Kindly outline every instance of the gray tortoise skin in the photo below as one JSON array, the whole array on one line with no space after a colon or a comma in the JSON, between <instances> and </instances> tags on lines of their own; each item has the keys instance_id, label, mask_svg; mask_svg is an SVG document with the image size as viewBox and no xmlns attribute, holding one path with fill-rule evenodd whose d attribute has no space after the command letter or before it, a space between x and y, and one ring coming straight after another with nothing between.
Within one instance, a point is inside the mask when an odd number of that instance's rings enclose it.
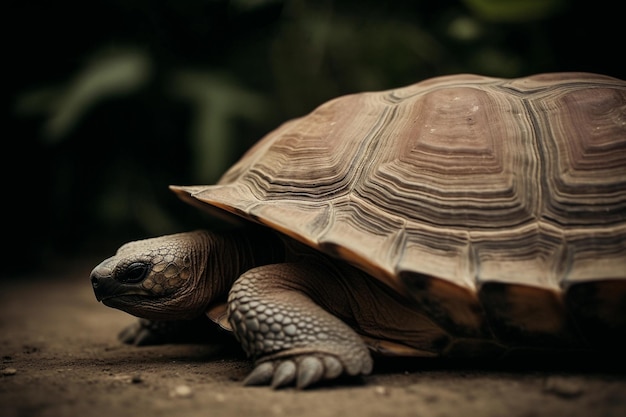
<instances>
[{"instance_id":1,"label":"gray tortoise skin","mask_svg":"<svg viewBox=\"0 0 626 417\"><path fill-rule=\"evenodd\" d=\"M550 73L514 79L501 79L467 74L439 77L394 90L355 94L331 100L304 117L287 122L260 140L215 185L171 187L183 200L237 223L231 230L186 232L127 243L93 270L90 278L98 301L145 319L121 333L122 341L135 344L166 343L190 336L211 338L201 319L206 317L231 333L256 364L245 384L306 387L343 376L367 375L373 368L372 354L427 357L499 357L514 351L552 350L615 351L625 348L622 336L626 327L626 81L590 73Z\"/></svg>"}]
</instances>

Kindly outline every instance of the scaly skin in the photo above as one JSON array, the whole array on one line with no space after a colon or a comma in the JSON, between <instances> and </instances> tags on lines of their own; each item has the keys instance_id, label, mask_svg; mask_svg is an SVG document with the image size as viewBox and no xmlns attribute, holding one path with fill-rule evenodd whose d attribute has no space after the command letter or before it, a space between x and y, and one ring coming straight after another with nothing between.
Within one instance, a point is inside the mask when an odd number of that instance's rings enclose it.
<instances>
[{"instance_id":1,"label":"scaly skin","mask_svg":"<svg viewBox=\"0 0 626 417\"><path fill-rule=\"evenodd\" d=\"M367 348L360 337L347 325L313 301L306 287L312 283L338 282L341 278L332 276L333 271L318 264L303 262L277 264L259 267L244 273L234 284L229 295L229 319L236 336L249 356L257 358L257 366L244 383L252 385L269 383L275 388L294 383L300 389L324 379L333 379L343 374L354 376L371 372L372 361Z\"/></svg>"},{"instance_id":2,"label":"scaly skin","mask_svg":"<svg viewBox=\"0 0 626 417\"><path fill-rule=\"evenodd\" d=\"M372 361L367 348L359 336L335 315L348 317L350 313L345 307L345 289L341 288L343 273L324 257L306 249L301 253L283 247L282 242L272 232L222 235L217 233L200 231L167 236L130 243L122 246L116 255L104 261L93 270L91 279L97 299L110 306L150 320L192 320L203 314L210 305L225 299L229 290L229 320L237 338L246 352L257 361L255 369L246 380L245 384L269 384L274 388L294 384L300 389L323 380L333 379L345 374L351 376L370 373ZM122 332L123 341L136 344L167 342L169 328L171 337L180 336L176 326L145 322ZM328 286L324 301L314 290L318 285Z\"/></svg>"}]
</instances>

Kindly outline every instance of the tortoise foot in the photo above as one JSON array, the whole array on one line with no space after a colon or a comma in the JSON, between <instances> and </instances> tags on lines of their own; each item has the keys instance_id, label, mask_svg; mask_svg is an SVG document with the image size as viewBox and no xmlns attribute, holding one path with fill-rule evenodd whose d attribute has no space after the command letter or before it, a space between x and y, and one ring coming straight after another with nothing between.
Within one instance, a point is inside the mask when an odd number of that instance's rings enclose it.
<instances>
[{"instance_id":1,"label":"tortoise foot","mask_svg":"<svg viewBox=\"0 0 626 417\"><path fill-rule=\"evenodd\" d=\"M229 299L229 321L237 339L250 357L257 358L256 367L243 383L247 385L269 385L275 388L294 385L298 388L305 388L321 381L335 379L343 375L354 376L368 374L372 369L372 359L364 342L348 325L316 303L298 283L315 280L315 269L308 265L283 264L257 268L247 272L232 286Z\"/></svg>"},{"instance_id":2,"label":"tortoise foot","mask_svg":"<svg viewBox=\"0 0 626 417\"><path fill-rule=\"evenodd\" d=\"M141 319L124 328L118 335L118 339L123 343L138 346L151 345L156 344L154 334L150 328L150 322L147 320Z\"/></svg>"},{"instance_id":3,"label":"tortoise foot","mask_svg":"<svg viewBox=\"0 0 626 417\"><path fill-rule=\"evenodd\" d=\"M329 355L303 355L297 357L260 362L244 381L244 385L269 385L275 389L292 385L299 389L303 389L324 380L333 380L348 372L336 357Z\"/></svg>"},{"instance_id":4,"label":"tortoise foot","mask_svg":"<svg viewBox=\"0 0 626 417\"><path fill-rule=\"evenodd\" d=\"M204 316L193 320L161 321L155 321L144 319L140 319L123 329L118 335L118 339L123 343L138 346L143 346L167 344L172 343L204 343L216 339L216 331L213 325Z\"/></svg>"}]
</instances>

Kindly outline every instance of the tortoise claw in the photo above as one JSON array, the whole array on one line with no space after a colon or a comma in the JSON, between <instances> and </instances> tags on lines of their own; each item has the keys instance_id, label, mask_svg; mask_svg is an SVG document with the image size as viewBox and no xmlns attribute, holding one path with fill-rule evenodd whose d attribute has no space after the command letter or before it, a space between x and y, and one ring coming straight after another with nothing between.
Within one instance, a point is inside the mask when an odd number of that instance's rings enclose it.
<instances>
[{"instance_id":1,"label":"tortoise claw","mask_svg":"<svg viewBox=\"0 0 626 417\"><path fill-rule=\"evenodd\" d=\"M297 372L297 367L295 363L291 360L287 360L282 362L277 366L271 383L271 387L275 389L291 384L295 379Z\"/></svg>"},{"instance_id":2,"label":"tortoise claw","mask_svg":"<svg viewBox=\"0 0 626 417\"><path fill-rule=\"evenodd\" d=\"M321 380L325 373L324 366L321 360L316 357L308 356L303 359L299 364L297 376L296 386L299 390L305 388Z\"/></svg>"},{"instance_id":3,"label":"tortoise claw","mask_svg":"<svg viewBox=\"0 0 626 417\"><path fill-rule=\"evenodd\" d=\"M122 343L129 344L134 344L136 338L139 331L141 327L138 321L122 329L118 334L118 338Z\"/></svg>"},{"instance_id":4,"label":"tortoise claw","mask_svg":"<svg viewBox=\"0 0 626 417\"><path fill-rule=\"evenodd\" d=\"M340 376L343 371L343 367L340 361L334 357L330 356L326 356L321 360L323 360L324 372L324 378L329 380L334 379Z\"/></svg>"},{"instance_id":5,"label":"tortoise claw","mask_svg":"<svg viewBox=\"0 0 626 417\"><path fill-rule=\"evenodd\" d=\"M350 374L339 360L333 356L315 355L310 355L284 360L266 361L259 363L243 382L244 385L268 385L275 389L281 388L286 386L293 385L298 389L305 389L323 380L335 379L344 373Z\"/></svg>"},{"instance_id":6,"label":"tortoise claw","mask_svg":"<svg viewBox=\"0 0 626 417\"><path fill-rule=\"evenodd\" d=\"M254 368L254 370L247 376L243 382L243 384L247 386L252 385L265 385L271 382L274 372L274 364L271 362L263 362Z\"/></svg>"}]
</instances>

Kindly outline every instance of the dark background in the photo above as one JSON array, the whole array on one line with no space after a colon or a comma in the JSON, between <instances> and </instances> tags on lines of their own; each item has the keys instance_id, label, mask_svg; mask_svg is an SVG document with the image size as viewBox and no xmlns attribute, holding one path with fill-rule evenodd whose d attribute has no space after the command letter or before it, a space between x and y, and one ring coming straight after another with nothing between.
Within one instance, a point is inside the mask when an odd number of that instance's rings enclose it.
<instances>
[{"instance_id":1,"label":"dark background","mask_svg":"<svg viewBox=\"0 0 626 417\"><path fill-rule=\"evenodd\" d=\"M329 98L352 92L393 88L438 75L462 72L508 77L551 71L594 71L625 79L624 52L624 19L617 2L552 0L434 0L395 1L367 0L164 0L119 0L75 2L62 1L7 1L2 14L4 37L3 60L7 123L2 143L4 260L0 276L19 276L64 260L108 253L124 241L206 226L210 219L179 201L166 185L212 183L249 146L284 120L305 114Z\"/></svg>"}]
</instances>

